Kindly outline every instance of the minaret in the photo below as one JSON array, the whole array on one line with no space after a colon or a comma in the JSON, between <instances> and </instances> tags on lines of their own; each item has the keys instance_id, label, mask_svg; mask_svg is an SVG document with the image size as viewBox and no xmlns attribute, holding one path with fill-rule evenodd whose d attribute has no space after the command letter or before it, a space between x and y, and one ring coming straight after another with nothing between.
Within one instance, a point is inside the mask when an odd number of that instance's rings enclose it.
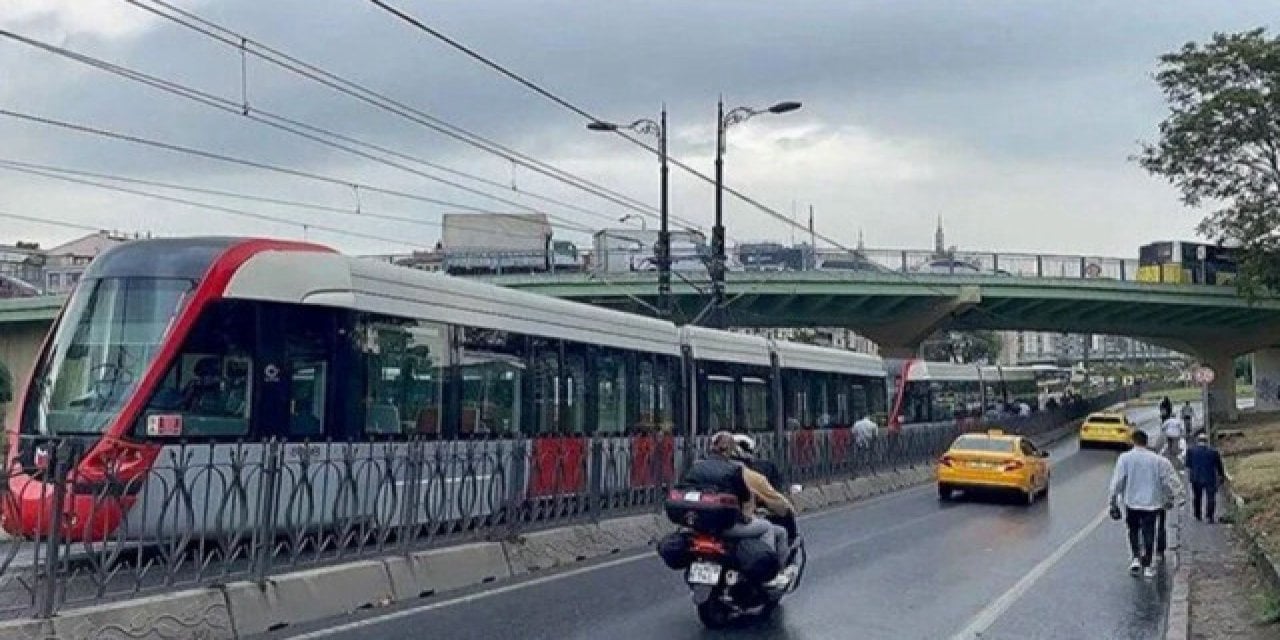
<instances>
[{"instance_id":1,"label":"minaret","mask_svg":"<svg viewBox=\"0 0 1280 640\"><path fill-rule=\"evenodd\" d=\"M860 227L858 234L858 239L856 247L857 251L861 252L865 250L865 246L863 234L863 231Z\"/></svg>"},{"instance_id":2,"label":"minaret","mask_svg":"<svg viewBox=\"0 0 1280 640\"><path fill-rule=\"evenodd\" d=\"M942 218L939 214L935 236L935 254L938 256L942 256L946 255L946 249L944 232L943 227Z\"/></svg>"}]
</instances>

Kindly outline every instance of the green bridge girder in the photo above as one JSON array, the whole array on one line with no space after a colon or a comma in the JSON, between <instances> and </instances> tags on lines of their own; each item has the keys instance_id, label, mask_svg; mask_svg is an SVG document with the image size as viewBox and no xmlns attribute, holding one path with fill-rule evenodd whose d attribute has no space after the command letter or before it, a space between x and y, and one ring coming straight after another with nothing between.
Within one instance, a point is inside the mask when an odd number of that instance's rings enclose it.
<instances>
[{"instance_id":1,"label":"green bridge girder","mask_svg":"<svg viewBox=\"0 0 1280 640\"><path fill-rule=\"evenodd\" d=\"M810 272L730 272L726 285L729 321L735 326L768 327L841 326L873 337L891 335L897 327L919 325L919 331L943 329L994 329L1109 334L1142 338L1191 353L1207 347L1241 353L1280 342L1280 297L1248 300L1229 287L1143 283L1103 279L1063 279L989 275ZM656 276L650 273L570 274L489 277L489 281L503 286L640 313L652 313L656 304ZM693 318L705 303L706 282L673 282L673 303L679 316Z\"/></svg>"}]
</instances>

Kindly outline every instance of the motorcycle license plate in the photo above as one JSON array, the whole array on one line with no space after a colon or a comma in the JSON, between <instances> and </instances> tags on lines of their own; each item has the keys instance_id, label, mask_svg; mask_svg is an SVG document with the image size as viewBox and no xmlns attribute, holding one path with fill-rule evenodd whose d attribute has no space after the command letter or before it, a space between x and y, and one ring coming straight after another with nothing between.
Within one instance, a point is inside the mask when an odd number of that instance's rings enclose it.
<instances>
[{"instance_id":1,"label":"motorcycle license plate","mask_svg":"<svg viewBox=\"0 0 1280 640\"><path fill-rule=\"evenodd\" d=\"M713 585L718 584L722 569L719 565L707 562L694 562L689 568L687 579L689 583L694 584Z\"/></svg>"}]
</instances>

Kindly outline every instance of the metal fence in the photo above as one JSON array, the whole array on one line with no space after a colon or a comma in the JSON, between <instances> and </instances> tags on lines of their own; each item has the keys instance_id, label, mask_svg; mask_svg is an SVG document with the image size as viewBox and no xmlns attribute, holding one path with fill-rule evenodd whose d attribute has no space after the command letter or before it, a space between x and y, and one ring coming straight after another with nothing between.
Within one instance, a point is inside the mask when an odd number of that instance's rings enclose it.
<instances>
[{"instance_id":1,"label":"metal fence","mask_svg":"<svg viewBox=\"0 0 1280 640\"><path fill-rule=\"evenodd\" d=\"M790 271L803 270L873 272L886 270L907 273L958 275L995 275L1046 278L1138 280L1139 260L1092 255L1046 254L1008 252L953 251L942 254L930 250L892 249L865 249L854 251L820 249L816 252L804 251L782 257L751 255L745 263L740 256L727 255L730 271ZM594 273L637 272L654 271L658 267L652 249L613 249L608 256L600 257L588 251L582 252L577 260L562 259L549 267L529 268L546 256L515 252L492 252L473 256L471 262L443 261L444 268L479 269L493 273L588 271ZM681 248L673 250L671 256L674 271L687 273L689 277L706 276L709 253ZM421 259L413 256L388 255L369 257L376 260L411 266L421 263ZM442 263L433 261L430 268L437 268Z\"/></svg>"},{"instance_id":2,"label":"metal fence","mask_svg":"<svg viewBox=\"0 0 1280 640\"><path fill-rule=\"evenodd\" d=\"M667 489L707 446L707 437L635 436L451 441L204 443L178 444L113 460L91 460L90 442L76 438L21 438L16 456L0 475L0 519L13 538L0 544L0 612L7 616L49 616L64 608L166 590L240 580L265 581L272 574L367 556L397 553L477 539L503 539L530 530L657 509ZM861 441L848 429L810 430L760 435L759 449L778 463L788 483L812 483L871 475L932 463L961 431L987 427L974 423L913 425ZM1131 396L1123 390L1054 411L999 422L1004 430L1038 437L1092 410Z\"/></svg>"}]
</instances>

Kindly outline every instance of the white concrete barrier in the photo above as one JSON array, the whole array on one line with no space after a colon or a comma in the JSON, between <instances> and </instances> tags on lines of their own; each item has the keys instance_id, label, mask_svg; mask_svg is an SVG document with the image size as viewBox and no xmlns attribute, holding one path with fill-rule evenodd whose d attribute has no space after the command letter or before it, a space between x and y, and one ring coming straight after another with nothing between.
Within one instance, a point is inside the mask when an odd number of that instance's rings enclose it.
<instances>
[{"instance_id":1,"label":"white concrete barrier","mask_svg":"<svg viewBox=\"0 0 1280 640\"><path fill-rule=\"evenodd\" d=\"M226 586L226 595L237 636L241 638L301 623L370 607L386 605L393 601L393 590L386 565L380 560L364 560L273 576L263 586L250 582L237 582Z\"/></svg>"},{"instance_id":2,"label":"white concrete barrier","mask_svg":"<svg viewBox=\"0 0 1280 640\"><path fill-rule=\"evenodd\" d=\"M392 556L384 558L392 589L394 600L401 601L432 596L450 591L510 578L511 572L502 544L494 542L465 544L411 553L406 556Z\"/></svg>"}]
</instances>

